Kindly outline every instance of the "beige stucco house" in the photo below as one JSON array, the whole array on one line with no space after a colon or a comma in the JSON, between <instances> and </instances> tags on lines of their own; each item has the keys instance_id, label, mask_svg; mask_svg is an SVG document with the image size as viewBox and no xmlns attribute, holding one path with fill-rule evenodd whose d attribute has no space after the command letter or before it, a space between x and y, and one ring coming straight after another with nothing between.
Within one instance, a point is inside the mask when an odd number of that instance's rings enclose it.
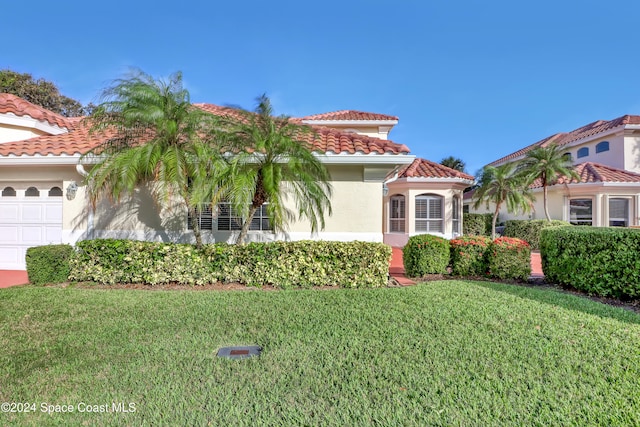
<instances>
[{"instance_id":1,"label":"beige stucco house","mask_svg":"<svg viewBox=\"0 0 640 427\"><path fill-rule=\"evenodd\" d=\"M83 118L65 118L12 95L0 93L0 269L23 269L26 248L53 243L72 243L89 238L126 238L144 240L190 242L194 240L186 208L178 204L158 206L146 188L139 188L131 197L116 204L104 199L92 208L85 192L84 179L93 162L81 156L103 141L105 136L90 134ZM388 135L399 119L394 116L348 110L291 119L314 128L315 132L307 137L318 157L328 167L333 188L332 203L333 214L325 219L325 229L312 235L310 225L304 221L292 222L286 234L276 235L270 229L268 218L260 211L256 214L248 238L253 241L316 239L385 242L394 246L403 246L411 235L426 232L451 238L461 232L462 206L460 202L463 188L471 184L472 177L411 155L408 147L389 140ZM198 218L205 242L234 241L240 225L227 205L221 205L202 209ZM215 115L225 108L210 104L193 104Z\"/></svg>"},{"instance_id":2,"label":"beige stucco house","mask_svg":"<svg viewBox=\"0 0 640 427\"><path fill-rule=\"evenodd\" d=\"M574 224L600 226L630 226L639 224L640 210L640 116L626 115L615 119L607 121L599 120L567 133L558 133L501 158L490 164L494 166L523 159L528 151L539 146L546 146L553 143L564 148L573 161L575 170L580 178L576 180L563 177L554 185L548 188L548 203L550 216L554 219L569 221ZM500 212L500 220L516 218L544 218L542 187L537 181L532 187L536 198L535 211L526 215L520 215L509 213L504 210ZM473 213L470 195L466 195L464 202ZM485 212L483 208L476 212Z\"/></svg>"}]
</instances>

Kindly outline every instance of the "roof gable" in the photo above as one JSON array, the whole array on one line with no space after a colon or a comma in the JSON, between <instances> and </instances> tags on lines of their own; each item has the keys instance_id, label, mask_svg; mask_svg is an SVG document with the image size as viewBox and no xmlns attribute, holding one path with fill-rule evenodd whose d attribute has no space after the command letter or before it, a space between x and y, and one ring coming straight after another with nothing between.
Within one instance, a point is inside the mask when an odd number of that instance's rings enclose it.
<instances>
[{"instance_id":1,"label":"roof gable","mask_svg":"<svg viewBox=\"0 0 640 427\"><path fill-rule=\"evenodd\" d=\"M309 122L318 121L394 121L398 122L398 117L394 116L376 113L358 111L356 110L341 110L337 111L324 113L306 116L298 119L304 122L311 121Z\"/></svg>"},{"instance_id":2,"label":"roof gable","mask_svg":"<svg viewBox=\"0 0 640 427\"><path fill-rule=\"evenodd\" d=\"M0 93L0 114L9 114L18 117L27 117L40 122L44 122L50 125L50 126L68 130L72 127L72 120L50 111L42 107L38 106L15 95L6 93Z\"/></svg>"},{"instance_id":3,"label":"roof gable","mask_svg":"<svg viewBox=\"0 0 640 427\"><path fill-rule=\"evenodd\" d=\"M636 115L625 115L609 121L599 120L588 124L567 133L560 133L553 135L519 150L490 163L490 165L497 165L514 160L523 156L529 151L540 146L544 147L552 143L562 146L586 138L592 137L626 125L640 125L640 116Z\"/></svg>"},{"instance_id":4,"label":"roof gable","mask_svg":"<svg viewBox=\"0 0 640 427\"><path fill-rule=\"evenodd\" d=\"M428 179L441 178L458 179L471 181L475 180L473 176L467 174L440 164L425 159L417 158L410 164L404 167L398 171L398 179L403 178L423 178Z\"/></svg>"},{"instance_id":5,"label":"roof gable","mask_svg":"<svg viewBox=\"0 0 640 427\"><path fill-rule=\"evenodd\" d=\"M577 184L596 183L640 183L640 174L635 173L601 164L592 162L586 162L574 165L573 170L580 176L577 180L563 176L559 178L555 185ZM538 178L531 186L531 188L542 188L542 182Z\"/></svg>"}]
</instances>

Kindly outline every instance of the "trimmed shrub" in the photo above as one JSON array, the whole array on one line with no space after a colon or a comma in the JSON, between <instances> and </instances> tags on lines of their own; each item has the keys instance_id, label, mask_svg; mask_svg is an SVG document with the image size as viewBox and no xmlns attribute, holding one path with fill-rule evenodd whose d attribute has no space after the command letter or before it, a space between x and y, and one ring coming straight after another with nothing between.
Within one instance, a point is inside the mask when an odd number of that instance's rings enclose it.
<instances>
[{"instance_id":1,"label":"trimmed shrub","mask_svg":"<svg viewBox=\"0 0 640 427\"><path fill-rule=\"evenodd\" d=\"M126 283L162 284L174 283L199 285L218 282L237 282L252 286L271 285L281 287L341 286L346 287L378 287L387 285L391 247L381 243L312 241L253 243L245 245L232 245L221 243L206 245L200 252L193 245L123 240L98 239L78 242L78 252L72 261L71 279L79 281L91 281L105 284Z\"/></svg>"},{"instance_id":2,"label":"trimmed shrub","mask_svg":"<svg viewBox=\"0 0 640 427\"><path fill-rule=\"evenodd\" d=\"M615 227L607 228L584 226L547 228L542 230L540 247L543 271L546 281L575 288L593 295L621 298L640 298L640 230L636 229Z\"/></svg>"},{"instance_id":3,"label":"trimmed shrub","mask_svg":"<svg viewBox=\"0 0 640 427\"><path fill-rule=\"evenodd\" d=\"M501 237L496 239L490 244L488 252L488 259L489 273L491 277L504 280L506 279L527 280L531 273L531 266L530 262L531 256L531 252L529 244L523 240L509 237Z\"/></svg>"},{"instance_id":4,"label":"trimmed shrub","mask_svg":"<svg viewBox=\"0 0 640 427\"><path fill-rule=\"evenodd\" d=\"M410 237L403 249L403 261L405 270L405 274L409 277L421 277L427 274L439 274L446 273L450 256L449 241L441 237L428 234L423 234Z\"/></svg>"},{"instance_id":5,"label":"trimmed shrub","mask_svg":"<svg viewBox=\"0 0 640 427\"><path fill-rule=\"evenodd\" d=\"M492 214L463 213L463 235L480 236L491 236Z\"/></svg>"},{"instance_id":6,"label":"trimmed shrub","mask_svg":"<svg viewBox=\"0 0 640 427\"><path fill-rule=\"evenodd\" d=\"M517 238L526 241L530 246L532 250L538 250L540 247L540 234L541 230L548 227L565 226L572 225L568 222L557 220L548 221L546 220L509 220L505 222L504 236Z\"/></svg>"},{"instance_id":7,"label":"trimmed shrub","mask_svg":"<svg viewBox=\"0 0 640 427\"><path fill-rule=\"evenodd\" d=\"M28 248L26 252L26 266L29 282L38 285L44 284L63 283L68 281L70 270L70 260L74 251L72 245L62 244L56 245L48 245Z\"/></svg>"},{"instance_id":8,"label":"trimmed shrub","mask_svg":"<svg viewBox=\"0 0 640 427\"><path fill-rule=\"evenodd\" d=\"M488 270L488 266L486 254L491 242L490 238L483 236L465 236L450 240L450 254L452 274L463 276L484 276Z\"/></svg>"}]
</instances>

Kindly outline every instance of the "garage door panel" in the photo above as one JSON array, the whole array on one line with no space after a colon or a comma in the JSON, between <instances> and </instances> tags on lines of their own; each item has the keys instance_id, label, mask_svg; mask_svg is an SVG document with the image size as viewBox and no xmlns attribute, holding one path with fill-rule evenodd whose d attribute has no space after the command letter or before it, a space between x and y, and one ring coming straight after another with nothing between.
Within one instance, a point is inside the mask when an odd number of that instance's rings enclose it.
<instances>
[{"instance_id":1,"label":"garage door panel","mask_svg":"<svg viewBox=\"0 0 640 427\"><path fill-rule=\"evenodd\" d=\"M24 264L24 256L20 255L25 252L22 248L18 247L10 247L0 246L0 261L2 264L3 268L9 268L3 265L17 265Z\"/></svg>"},{"instance_id":2,"label":"garage door panel","mask_svg":"<svg viewBox=\"0 0 640 427\"><path fill-rule=\"evenodd\" d=\"M12 225L2 226L0 224L0 232L1 240L2 244L17 244L19 241L19 230L17 226Z\"/></svg>"},{"instance_id":3,"label":"garage door panel","mask_svg":"<svg viewBox=\"0 0 640 427\"><path fill-rule=\"evenodd\" d=\"M0 203L0 223L14 222L18 221L19 217L19 205L16 203Z\"/></svg>"},{"instance_id":4,"label":"garage door panel","mask_svg":"<svg viewBox=\"0 0 640 427\"><path fill-rule=\"evenodd\" d=\"M43 220L43 206L39 204L37 205L25 204L22 209L22 213L21 217L22 221L39 222Z\"/></svg>"},{"instance_id":5,"label":"garage door panel","mask_svg":"<svg viewBox=\"0 0 640 427\"><path fill-rule=\"evenodd\" d=\"M62 203L54 205L45 205L44 220L47 222L51 222L62 223L62 207L61 209Z\"/></svg>"},{"instance_id":6,"label":"garage door panel","mask_svg":"<svg viewBox=\"0 0 640 427\"><path fill-rule=\"evenodd\" d=\"M62 231L60 227L54 227L46 227L45 230L45 240L47 243L60 243L62 239Z\"/></svg>"},{"instance_id":7,"label":"garage door panel","mask_svg":"<svg viewBox=\"0 0 640 427\"><path fill-rule=\"evenodd\" d=\"M23 244L46 244L43 238L44 238L43 227L41 226L21 226L21 239Z\"/></svg>"}]
</instances>

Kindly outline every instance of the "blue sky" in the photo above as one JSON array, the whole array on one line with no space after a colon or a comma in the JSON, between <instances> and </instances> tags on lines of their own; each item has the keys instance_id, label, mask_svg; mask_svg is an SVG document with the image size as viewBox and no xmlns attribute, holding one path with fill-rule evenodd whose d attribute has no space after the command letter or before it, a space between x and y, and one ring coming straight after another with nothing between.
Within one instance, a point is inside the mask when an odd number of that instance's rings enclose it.
<instances>
[{"instance_id":1,"label":"blue sky","mask_svg":"<svg viewBox=\"0 0 640 427\"><path fill-rule=\"evenodd\" d=\"M438 162L449 154L463 159L470 174L493 160L557 132L568 131L599 119L611 119L626 114L640 114L640 56L637 52L640 28L637 23L640 2L553 1L543 0L532 2L459 0L334 1L308 2L275 0L234 2L206 1L164 2L160 1L112 0L107 2L38 0L29 2L2 2L0 66L55 82L63 94L85 102L94 101L108 83L135 66L158 78L181 70L193 101L253 107L255 97L264 92L271 97L277 113L298 116L348 109L398 115L400 120L389 138L410 147L413 154Z\"/></svg>"}]
</instances>

